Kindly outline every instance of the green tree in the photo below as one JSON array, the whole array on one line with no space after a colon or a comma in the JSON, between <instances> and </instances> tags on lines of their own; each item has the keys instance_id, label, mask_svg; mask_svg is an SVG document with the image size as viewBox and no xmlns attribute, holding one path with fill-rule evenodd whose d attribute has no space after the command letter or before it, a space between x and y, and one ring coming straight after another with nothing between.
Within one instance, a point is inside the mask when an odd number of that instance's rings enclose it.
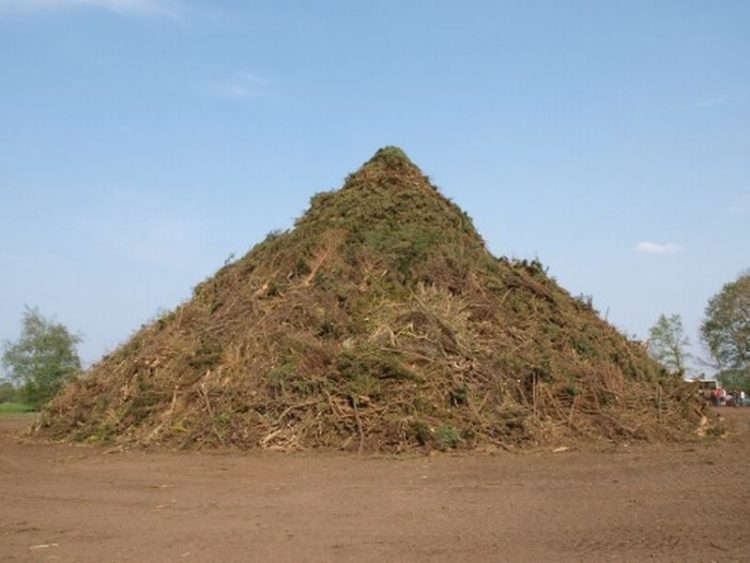
<instances>
[{"instance_id":1,"label":"green tree","mask_svg":"<svg viewBox=\"0 0 750 563\"><path fill-rule=\"evenodd\" d=\"M705 318L701 327L701 338L707 346L718 368L723 371L727 370L744 372L750 370L750 272L741 275L733 282L725 284L721 290L709 300L705 313Z\"/></svg>"},{"instance_id":2,"label":"green tree","mask_svg":"<svg viewBox=\"0 0 750 563\"><path fill-rule=\"evenodd\" d=\"M6 403L15 401L17 397L17 391L11 382L7 381L2 381L0 384L0 403Z\"/></svg>"},{"instance_id":3,"label":"green tree","mask_svg":"<svg viewBox=\"0 0 750 563\"><path fill-rule=\"evenodd\" d=\"M39 407L50 399L79 372L81 365L75 346L81 341L79 336L70 333L64 325L45 319L37 310L27 307L24 312L22 334L17 342L5 342L3 346L2 363L9 373L11 379L20 386L21 396L25 402L34 407Z\"/></svg>"},{"instance_id":4,"label":"green tree","mask_svg":"<svg viewBox=\"0 0 750 563\"><path fill-rule=\"evenodd\" d=\"M686 363L689 357L686 349L689 345L689 340L685 334L681 316L676 314L668 317L662 313L650 330L649 351L651 356L670 372L684 374L687 368Z\"/></svg>"},{"instance_id":5,"label":"green tree","mask_svg":"<svg viewBox=\"0 0 750 563\"><path fill-rule=\"evenodd\" d=\"M720 372L717 378L726 389L750 391L750 272L744 272L735 281L725 284L721 290L709 300L701 330L701 336Z\"/></svg>"},{"instance_id":6,"label":"green tree","mask_svg":"<svg viewBox=\"0 0 750 563\"><path fill-rule=\"evenodd\" d=\"M733 370L729 369L721 372L716 377L724 388L730 390L743 390L750 393L750 370Z\"/></svg>"}]
</instances>

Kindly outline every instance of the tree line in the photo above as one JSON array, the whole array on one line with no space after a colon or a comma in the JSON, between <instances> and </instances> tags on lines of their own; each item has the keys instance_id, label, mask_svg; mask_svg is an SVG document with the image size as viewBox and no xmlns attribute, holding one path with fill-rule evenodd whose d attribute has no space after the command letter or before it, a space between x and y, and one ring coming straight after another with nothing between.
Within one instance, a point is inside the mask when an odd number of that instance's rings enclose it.
<instances>
[{"instance_id":1,"label":"tree line","mask_svg":"<svg viewBox=\"0 0 750 563\"><path fill-rule=\"evenodd\" d=\"M700 338L710 357L709 365L717 372L717 378L725 388L750 391L750 270L739 275L737 279L724 285L719 292L709 299L700 328ZM662 314L650 330L649 353L670 372L684 374L687 370L689 340L685 334L681 317L677 315L666 316Z\"/></svg>"}]
</instances>

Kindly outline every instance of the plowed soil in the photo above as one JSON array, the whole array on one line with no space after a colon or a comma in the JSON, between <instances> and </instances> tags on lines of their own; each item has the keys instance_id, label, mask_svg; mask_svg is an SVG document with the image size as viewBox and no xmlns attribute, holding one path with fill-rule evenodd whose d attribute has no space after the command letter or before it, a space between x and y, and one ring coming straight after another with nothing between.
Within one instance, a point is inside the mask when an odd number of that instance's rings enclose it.
<instances>
[{"instance_id":1,"label":"plowed soil","mask_svg":"<svg viewBox=\"0 0 750 563\"><path fill-rule=\"evenodd\" d=\"M102 448L42 444L19 439L16 433L28 419L1 419L0 427L0 561L391 561L750 561L750 409L720 409L737 430L727 438L704 444L617 447L605 452L578 451L451 455L402 459L331 454L177 453L108 452Z\"/></svg>"}]
</instances>

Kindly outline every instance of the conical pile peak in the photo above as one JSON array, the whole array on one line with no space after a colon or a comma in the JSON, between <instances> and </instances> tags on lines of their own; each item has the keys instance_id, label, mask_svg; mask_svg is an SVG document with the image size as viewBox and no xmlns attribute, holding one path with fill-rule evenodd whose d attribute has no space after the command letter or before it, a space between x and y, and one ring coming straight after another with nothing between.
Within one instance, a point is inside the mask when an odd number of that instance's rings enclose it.
<instances>
[{"instance_id":1,"label":"conical pile peak","mask_svg":"<svg viewBox=\"0 0 750 563\"><path fill-rule=\"evenodd\" d=\"M686 436L695 430L706 412L689 385L663 371L637 343L631 342L598 316L589 303L570 297L538 263L493 258L464 211L443 196L399 148L381 148L337 190L314 195L309 209L288 232L273 235L196 287L191 300L144 328L55 399L42 415L40 429L55 437L89 441L168 445L176 447L227 446L290 449L319 447L379 451L510 446L575 439L628 440Z\"/></svg>"}]
</instances>

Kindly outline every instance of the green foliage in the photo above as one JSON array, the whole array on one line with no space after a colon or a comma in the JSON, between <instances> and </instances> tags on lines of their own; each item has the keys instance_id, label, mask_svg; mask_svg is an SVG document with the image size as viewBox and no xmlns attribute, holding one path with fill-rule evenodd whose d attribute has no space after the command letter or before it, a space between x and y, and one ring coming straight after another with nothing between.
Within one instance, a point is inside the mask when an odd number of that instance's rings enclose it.
<instances>
[{"instance_id":1,"label":"green foliage","mask_svg":"<svg viewBox=\"0 0 750 563\"><path fill-rule=\"evenodd\" d=\"M448 425L444 425L436 428L436 439L438 448L442 450L455 449L463 442L460 432L455 427Z\"/></svg>"},{"instance_id":2,"label":"green foliage","mask_svg":"<svg viewBox=\"0 0 750 563\"><path fill-rule=\"evenodd\" d=\"M724 388L730 390L743 390L748 393L750 393L750 370L726 370L718 374L717 378Z\"/></svg>"},{"instance_id":3,"label":"green foliage","mask_svg":"<svg viewBox=\"0 0 750 563\"><path fill-rule=\"evenodd\" d=\"M235 414L230 410L223 410L215 415L215 421L217 424L225 426L230 424Z\"/></svg>"},{"instance_id":4,"label":"green foliage","mask_svg":"<svg viewBox=\"0 0 750 563\"><path fill-rule=\"evenodd\" d=\"M397 167L403 163L410 166L414 166L414 165L403 150L395 146L386 146L376 151L375 155L364 165L366 166L374 162L382 162L393 167Z\"/></svg>"},{"instance_id":5,"label":"green foliage","mask_svg":"<svg viewBox=\"0 0 750 563\"><path fill-rule=\"evenodd\" d=\"M680 315L674 315L667 317L662 314L650 330L649 347L649 354L657 361L670 373L684 374L686 369L686 362L689 357L686 348L689 344L689 339L685 336L683 324Z\"/></svg>"},{"instance_id":6,"label":"green foliage","mask_svg":"<svg viewBox=\"0 0 750 563\"><path fill-rule=\"evenodd\" d=\"M289 382L293 377L295 370L295 366L291 362L272 369L267 374L267 379L269 390L276 396L283 395Z\"/></svg>"},{"instance_id":7,"label":"green foliage","mask_svg":"<svg viewBox=\"0 0 750 563\"><path fill-rule=\"evenodd\" d=\"M460 272L467 271L470 261L481 261L487 257L487 252L469 217L454 204L444 198L431 186L418 168L396 147L383 148L356 173L349 176L343 190L321 193L312 198L310 210L295 223L299 231L291 233L289 243L314 240L321 233L335 229L346 234L343 252L351 266L376 261L388 275L395 286L420 280L427 274L434 274L440 261L451 269ZM439 266L441 276L445 274L445 266Z\"/></svg>"},{"instance_id":8,"label":"green foliage","mask_svg":"<svg viewBox=\"0 0 750 563\"><path fill-rule=\"evenodd\" d=\"M571 342L573 347L579 355L585 358L595 358L597 355L597 346L585 335L576 335Z\"/></svg>"},{"instance_id":9,"label":"green foliage","mask_svg":"<svg viewBox=\"0 0 750 563\"><path fill-rule=\"evenodd\" d=\"M429 444L431 437L431 433L429 425L425 422L421 420L415 420L410 423L411 431L414 436L419 444L423 446Z\"/></svg>"},{"instance_id":10,"label":"green foliage","mask_svg":"<svg viewBox=\"0 0 750 563\"><path fill-rule=\"evenodd\" d=\"M107 421L95 428L93 432L88 435L85 439L88 443L106 445L112 443L116 434L116 428L111 422Z\"/></svg>"},{"instance_id":11,"label":"green foliage","mask_svg":"<svg viewBox=\"0 0 750 563\"><path fill-rule=\"evenodd\" d=\"M0 404L7 403L11 403L16 401L19 397L18 391L10 381L0 382Z\"/></svg>"},{"instance_id":12,"label":"green foliage","mask_svg":"<svg viewBox=\"0 0 750 563\"><path fill-rule=\"evenodd\" d=\"M223 352L220 344L216 342L205 342L193 353L187 363L192 367L199 369L204 369L212 367L220 361Z\"/></svg>"},{"instance_id":13,"label":"green foliage","mask_svg":"<svg viewBox=\"0 0 750 563\"><path fill-rule=\"evenodd\" d=\"M724 370L734 370L745 371L750 370L750 272L739 276L737 280L724 285L720 292L710 299L705 312L705 318L701 327L701 336L719 367Z\"/></svg>"},{"instance_id":14,"label":"green foliage","mask_svg":"<svg viewBox=\"0 0 750 563\"><path fill-rule=\"evenodd\" d=\"M581 394L581 391L578 386L574 383L569 383L564 385L563 385L559 391L561 397L563 398L572 399L577 396Z\"/></svg>"},{"instance_id":15,"label":"green foliage","mask_svg":"<svg viewBox=\"0 0 750 563\"><path fill-rule=\"evenodd\" d=\"M64 325L45 319L38 310L27 307L24 313L22 334L16 343L5 342L3 346L2 364L8 371L12 380L19 384L22 399L30 405L37 408L48 401L79 372L81 365L76 349L81 337L70 333Z\"/></svg>"},{"instance_id":16,"label":"green foliage","mask_svg":"<svg viewBox=\"0 0 750 563\"><path fill-rule=\"evenodd\" d=\"M456 387L451 390L449 394L450 403L452 406L459 407L465 405L469 403L468 396L469 392L468 388L465 384Z\"/></svg>"},{"instance_id":17,"label":"green foliage","mask_svg":"<svg viewBox=\"0 0 750 563\"><path fill-rule=\"evenodd\" d=\"M363 348L341 352L337 362L337 370L347 378L352 379L368 376L383 380L389 379L394 380L421 381L417 375L403 365L396 354Z\"/></svg>"},{"instance_id":18,"label":"green foliage","mask_svg":"<svg viewBox=\"0 0 750 563\"><path fill-rule=\"evenodd\" d=\"M593 296L584 294L580 294L574 298L577 305L583 310L589 311L597 313L593 303Z\"/></svg>"}]
</instances>

